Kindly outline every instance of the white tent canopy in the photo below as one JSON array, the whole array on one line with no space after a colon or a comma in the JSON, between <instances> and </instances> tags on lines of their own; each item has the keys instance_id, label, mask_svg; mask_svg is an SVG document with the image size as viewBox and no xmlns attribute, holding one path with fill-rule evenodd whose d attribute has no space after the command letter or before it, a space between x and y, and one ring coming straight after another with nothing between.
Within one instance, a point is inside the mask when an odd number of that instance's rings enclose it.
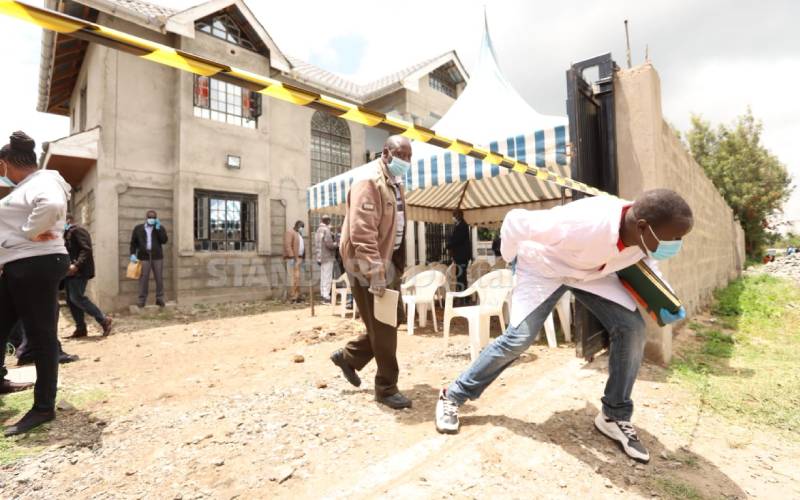
<instances>
[{"instance_id":1,"label":"white tent canopy","mask_svg":"<svg viewBox=\"0 0 800 500\"><path fill-rule=\"evenodd\" d=\"M566 154L567 135L566 118L539 114L515 90L500 71L486 24L478 62L463 92L435 126L436 132L449 137L456 137L538 166L547 168L562 176L569 176ZM499 222L510 207L546 208L561 202L561 189L550 183L422 142L413 142L412 168L405 180L407 213L409 219L427 222L450 223L453 208L462 208L468 223L481 225ZM346 194L352 184L370 174L368 166L362 166L311 187L308 191L308 208L314 212L343 213Z\"/></svg>"}]
</instances>

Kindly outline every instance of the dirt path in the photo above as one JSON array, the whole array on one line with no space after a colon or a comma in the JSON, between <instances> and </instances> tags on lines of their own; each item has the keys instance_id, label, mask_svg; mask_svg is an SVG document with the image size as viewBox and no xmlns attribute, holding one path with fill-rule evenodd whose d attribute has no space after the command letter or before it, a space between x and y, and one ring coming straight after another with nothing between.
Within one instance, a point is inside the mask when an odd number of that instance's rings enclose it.
<instances>
[{"instance_id":1,"label":"dirt path","mask_svg":"<svg viewBox=\"0 0 800 500\"><path fill-rule=\"evenodd\" d=\"M370 498L383 495L399 498L573 497L604 498L676 497L781 498L800 497L797 465L800 461L800 444L761 430L735 427L703 411L702 403L666 380L663 368L644 366L634 395L637 405L635 421L654 459L647 466L636 465L591 426L605 381L604 357L589 366L575 358L572 347L533 347L490 388L481 400L462 408L463 431L457 436L438 436L432 422L436 392L469 364L466 335L456 335L446 351L441 336L428 328L411 337L400 332L401 389L414 400L414 409L396 413L375 405L371 391L372 365L362 375L366 383L359 390L347 385L327 359L330 352L351 337L360 324L334 317L327 307L315 318L305 309L266 312L255 315L145 328L147 321L121 318L119 334L100 341L65 342L65 350L79 354L83 361L62 368L62 386L72 392L91 394L91 401L63 412L47 433L49 446L40 453L0 469L2 498Z\"/></svg>"}]
</instances>

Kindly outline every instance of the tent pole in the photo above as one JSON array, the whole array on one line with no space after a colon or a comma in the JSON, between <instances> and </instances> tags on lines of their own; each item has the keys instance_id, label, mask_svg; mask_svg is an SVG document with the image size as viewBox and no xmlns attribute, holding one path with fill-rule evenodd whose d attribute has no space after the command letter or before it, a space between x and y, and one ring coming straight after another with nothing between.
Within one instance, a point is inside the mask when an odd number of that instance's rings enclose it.
<instances>
[{"instance_id":1,"label":"tent pole","mask_svg":"<svg viewBox=\"0 0 800 500\"><path fill-rule=\"evenodd\" d=\"M312 262L310 266L309 294L309 298L311 306L311 316L314 317L315 315L314 290L313 267L314 261L312 257ZM311 224L311 210L308 210L307 215L307 222L309 230L309 250L308 254L313 257L313 239L311 232L312 227Z\"/></svg>"}]
</instances>

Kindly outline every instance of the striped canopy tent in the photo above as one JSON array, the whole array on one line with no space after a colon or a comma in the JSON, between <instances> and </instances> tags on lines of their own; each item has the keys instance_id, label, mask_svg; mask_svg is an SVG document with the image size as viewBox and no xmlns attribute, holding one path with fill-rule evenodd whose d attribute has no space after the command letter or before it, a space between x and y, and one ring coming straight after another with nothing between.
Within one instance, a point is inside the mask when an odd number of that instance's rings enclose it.
<instances>
[{"instance_id":1,"label":"striped canopy tent","mask_svg":"<svg viewBox=\"0 0 800 500\"><path fill-rule=\"evenodd\" d=\"M426 158L415 158L405 180L407 217L411 220L436 223L450 223L453 209L459 208L464 212L466 221L472 225L492 226L498 224L510 207L545 208L560 204L562 197L559 187L527 175L436 147L436 153ZM566 154L567 134L566 127L560 126L489 143L489 149L550 170L563 176L570 175ZM308 188L308 207L313 213L344 214L347 193L355 182L374 175L371 165L364 165Z\"/></svg>"},{"instance_id":2,"label":"striped canopy tent","mask_svg":"<svg viewBox=\"0 0 800 500\"><path fill-rule=\"evenodd\" d=\"M567 121L564 117L539 114L527 103L505 77L500 69L485 18L484 29L477 63L465 88L447 112L435 125L436 132L449 137L458 137L537 166L547 168L565 177L569 176L566 153L567 135ZM538 180L532 176L516 172L422 142L413 142L412 168L405 180L408 219L436 223L450 223L453 209L459 208L464 212L466 221L473 225L492 226L498 224L510 207L548 208L561 202L561 189L555 185ZM314 212L343 213L346 194L351 184L370 173L359 167L310 188L308 192L308 206Z\"/></svg>"}]
</instances>

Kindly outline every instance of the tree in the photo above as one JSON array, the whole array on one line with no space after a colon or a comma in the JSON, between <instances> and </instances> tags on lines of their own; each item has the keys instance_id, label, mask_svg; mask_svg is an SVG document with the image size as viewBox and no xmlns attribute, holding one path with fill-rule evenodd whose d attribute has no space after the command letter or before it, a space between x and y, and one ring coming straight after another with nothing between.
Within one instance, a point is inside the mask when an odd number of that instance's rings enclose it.
<instances>
[{"instance_id":1,"label":"tree","mask_svg":"<svg viewBox=\"0 0 800 500\"><path fill-rule=\"evenodd\" d=\"M749 107L746 113L729 125L720 124L716 129L707 121L696 115L691 118L692 127L686 134L686 140L692 154L737 216L745 232L746 250L749 256L756 257L761 253L767 240L769 226L768 217L781 209L791 193L791 178L785 166L759 142L764 125L755 119Z\"/></svg>"}]
</instances>

